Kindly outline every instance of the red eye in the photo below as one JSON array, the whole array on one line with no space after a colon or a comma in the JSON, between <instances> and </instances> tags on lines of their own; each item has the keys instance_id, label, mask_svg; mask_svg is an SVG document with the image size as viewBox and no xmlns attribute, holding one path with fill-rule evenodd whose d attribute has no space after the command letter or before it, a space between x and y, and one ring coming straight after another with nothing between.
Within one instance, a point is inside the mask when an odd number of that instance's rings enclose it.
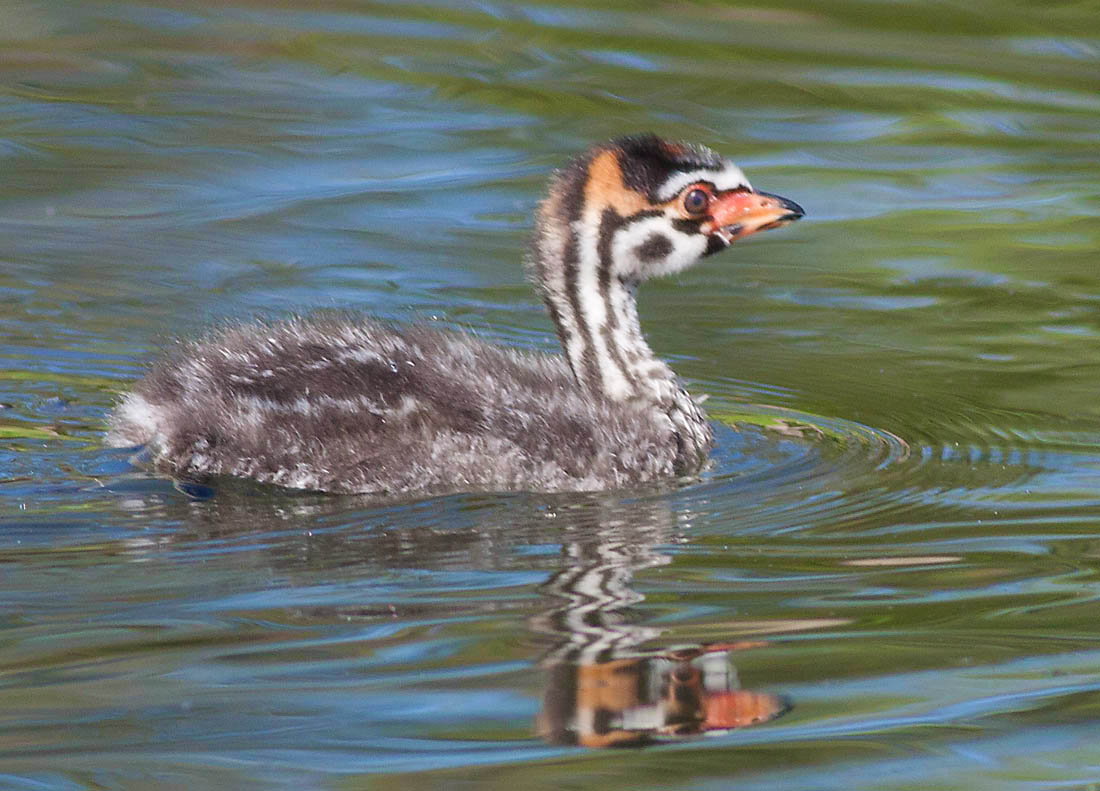
<instances>
[{"instance_id":1,"label":"red eye","mask_svg":"<svg viewBox=\"0 0 1100 791\"><path fill-rule=\"evenodd\" d=\"M702 215L706 210L709 204L710 196L705 190L699 188L695 188L688 191L683 198L683 207L687 213L695 216Z\"/></svg>"}]
</instances>

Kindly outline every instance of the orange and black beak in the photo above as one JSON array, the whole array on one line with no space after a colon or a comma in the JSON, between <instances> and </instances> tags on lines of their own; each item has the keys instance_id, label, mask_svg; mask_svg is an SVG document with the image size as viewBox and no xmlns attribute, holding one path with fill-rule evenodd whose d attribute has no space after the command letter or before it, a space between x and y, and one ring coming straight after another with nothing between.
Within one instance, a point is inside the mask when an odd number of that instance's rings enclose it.
<instances>
[{"instance_id":1,"label":"orange and black beak","mask_svg":"<svg viewBox=\"0 0 1100 791\"><path fill-rule=\"evenodd\" d=\"M774 228L803 217L805 212L799 205L785 198L764 192L739 189L716 194L709 207L709 219L700 227L704 233L717 235L726 245L758 231Z\"/></svg>"}]
</instances>

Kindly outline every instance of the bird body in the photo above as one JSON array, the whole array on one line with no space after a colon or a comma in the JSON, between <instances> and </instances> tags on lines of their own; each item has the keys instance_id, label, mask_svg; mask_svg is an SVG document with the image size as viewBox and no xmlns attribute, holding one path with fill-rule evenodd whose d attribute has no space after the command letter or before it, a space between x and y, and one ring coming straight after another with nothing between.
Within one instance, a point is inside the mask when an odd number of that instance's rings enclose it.
<instances>
[{"instance_id":1,"label":"bird body","mask_svg":"<svg viewBox=\"0 0 1100 791\"><path fill-rule=\"evenodd\" d=\"M341 492L422 493L461 490L593 490L654 481L677 474L677 446L667 422L649 402L621 403L579 388L561 356L525 353L484 343L470 336L421 325L400 328L332 313L274 323L236 326L179 346L172 356L161 361L116 412L111 440L116 445L154 444L154 461L181 475L226 474L296 488Z\"/></svg>"},{"instance_id":2,"label":"bird body","mask_svg":"<svg viewBox=\"0 0 1100 791\"><path fill-rule=\"evenodd\" d=\"M365 319L333 314L232 326L180 345L153 367L113 413L107 443L116 446L142 445L155 467L180 476L232 475L294 488L393 495L479 490L597 490L647 484L699 472L713 439L703 411L646 343L637 317L635 293L641 281L680 270L742 236L800 217L803 210L788 200L753 191L739 169L710 151L645 135L614 140L591 149L555 175L538 212L528 269L557 329L565 355L532 354L489 345L469 335L416 325L399 329Z\"/></svg>"}]
</instances>

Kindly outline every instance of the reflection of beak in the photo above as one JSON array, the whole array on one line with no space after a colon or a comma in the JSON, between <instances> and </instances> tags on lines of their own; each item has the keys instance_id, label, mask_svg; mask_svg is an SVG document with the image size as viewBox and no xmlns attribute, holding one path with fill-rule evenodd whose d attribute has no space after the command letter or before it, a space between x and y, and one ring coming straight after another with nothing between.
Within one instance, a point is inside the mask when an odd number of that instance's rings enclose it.
<instances>
[{"instance_id":1,"label":"reflection of beak","mask_svg":"<svg viewBox=\"0 0 1100 791\"><path fill-rule=\"evenodd\" d=\"M801 218L805 212L798 204L779 196L763 192L753 192L742 190L733 190L717 196L711 205L710 218L701 228L704 233L717 235L727 244L761 230L771 229Z\"/></svg>"}]
</instances>

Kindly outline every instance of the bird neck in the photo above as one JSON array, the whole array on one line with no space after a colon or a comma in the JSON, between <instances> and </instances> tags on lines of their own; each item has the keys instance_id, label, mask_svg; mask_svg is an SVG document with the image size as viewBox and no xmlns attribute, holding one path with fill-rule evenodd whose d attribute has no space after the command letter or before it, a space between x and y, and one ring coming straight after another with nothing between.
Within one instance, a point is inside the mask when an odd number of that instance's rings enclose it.
<instances>
[{"instance_id":1,"label":"bird neck","mask_svg":"<svg viewBox=\"0 0 1100 791\"><path fill-rule=\"evenodd\" d=\"M537 261L540 290L554 322L569 365L580 386L614 401L650 406L665 417L677 445L677 470L688 475L704 464L713 437L703 410L682 386L669 366L657 358L646 342L639 323L635 295L638 283L618 276L608 255L610 246L602 241L610 236L605 225L615 219L606 215L595 233L586 230L592 223L571 223L568 237L560 241L561 261Z\"/></svg>"},{"instance_id":2,"label":"bird neck","mask_svg":"<svg viewBox=\"0 0 1100 791\"><path fill-rule=\"evenodd\" d=\"M630 269L616 267L614 236L625 220L613 208L596 209L584 196L585 170L576 166L561 172L552 184L549 195L540 205L529 266L534 280L552 318L573 375L581 387L613 401L647 406L662 414L677 445L677 470L687 473L700 468L713 439L704 412L679 383L673 371L653 353L644 338L638 318L636 296L638 281L629 275Z\"/></svg>"},{"instance_id":3,"label":"bird neck","mask_svg":"<svg viewBox=\"0 0 1100 791\"><path fill-rule=\"evenodd\" d=\"M539 245L537 269L541 294L555 325L571 370L580 385L616 401L644 400L662 404L669 403L678 387L673 371L654 354L644 338L638 318L636 299L637 281L621 275L616 269L611 244L616 227L623 220L613 209L606 209L598 215L574 217L565 226L568 230L562 237Z\"/></svg>"}]
</instances>

